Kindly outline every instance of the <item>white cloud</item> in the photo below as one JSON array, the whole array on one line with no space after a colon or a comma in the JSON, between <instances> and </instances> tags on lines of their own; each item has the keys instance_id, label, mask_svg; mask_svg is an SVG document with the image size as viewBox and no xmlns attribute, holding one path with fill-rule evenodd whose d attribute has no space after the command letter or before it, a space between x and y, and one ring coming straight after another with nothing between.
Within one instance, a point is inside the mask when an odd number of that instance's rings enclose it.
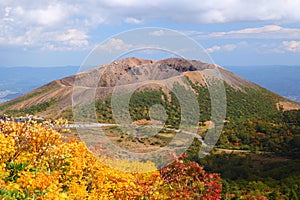
<instances>
[{"instance_id":1,"label":"white cloud","mask_svg":"<svg viewBox=\"0 0 300 200\"><path fill-rule=\"evenodd\" d=\"M193 0L154 0L148 1L130 0L126 1L116 0L101 0L103 1L91 0L82 1L76 0L69 0L55 1L51 0L37 1L24 0L20 1L12 1L4 0L0 2L0 45L28 45L40 47L51 44L55 46L64 45L68 45L68 49L75 49L79 46L86 46L89 38L79 39L71 39L66 42L54 41L63 34L73 34L67 32L72 29L84 32L86 36L93 30L97 30L102 24L117 24L121 22L132 24L146 24L149 22L155 22L163 20L178 23L203 24L210 23L253 22L269 22L270 24L281 23L300 22L300 0L290 0L286 1L280 0L267 1L255 0L248 1L240 0L205 0L197 2ZM272 25L262 27L245 29L226 32L216 32L209 35L197 34L201 37L258 38L282 38L295 39L300 38L300 28L287 28ZM165 33L161 32L156 32L158 36ZM30 32L34 34L34 37L29 35Z\"/></svg>"},{"instance_id":2,"label":"white cloud","mask_svg":"<svg viewBox=\"0 0 300 200\"><path fill-rule=\"evenodd\" d=\"M88 39L86 32L75 29L70 29L66 32L68 33L63 33L63 34L57 37L57 40L71 45L79 47L83 47L88 46L89 43L87 39Z\"/></svg>"},{"instance_id":3,"label":"white cloud","mask_svg":"<svg viewBox=\"0 0 300 200\"><path fill-rule=\"evenodd\" d=\"M241 50L251 52L255 52L259 54L273 54L294 53L300 53L300 41L297 41L293 40L287 41L275 40L267 43L259 40L258 41L252 42L241 42L234 44L233 44L232 48L230 43L230 45L226 45L220 46L220 49L214 48L207 48L211 51L209 52L212 53L218 51L226 51Z\"/></svg>"},{"instance_id":4,"label":"white cloud","mask_svg":"<svg viewBox=\"0 0 300 200\"><path fill-rule=\"evenodd\" d=\"M248 21L266 21L289 22L295 22L300 20L300 15L299 10L300 4L300 0L290 0L286 1L280 0L273 0L271 4L269 1L253 0L249 1L241 0L204 0L196 2L193 0L188 0L184 1L180 0L154 0L148 1L130 0L126 1L114 0L105 0L97 5L107 8L107 12L115 19L119 17L129 16L133 16L144 19L147 21L154 19L164 19L179 22L206 23L222 23ZM95 2L93 1L85 1L88 2Z\"/></svg>"},{"instance_id":5,"label":"white cloud","mask_svg":"<svg viewBox=\"0 0 300 200\"><path fill-rule=\"evenodd\" d=\"M163 30L159 30L151 32L148 34L155 36L161 36L165 34L165 31Z\"/></svg>"},{"instance_id":6,"label":"white cloud","mask_svg":"<svg viewBox=\"0 0 300 200\"><path fill-rule=\"evenodd\" d=\"M282 43L284 51L285 50L291 52L300 52L300 41L296 41L292 40L294 41L283 41Z\"/></svg>"},{"instance_id":7,"label":"white cloud","mask_svg":"<svg viewBox=\"0 0 300 200\"><path fill-rule=\"evenodd\" d=\"M63 8L62 5L58 4L53 5L49 4L46 8L33 9L26 12L26 17L27 15L30 19L30 21L34 22L40 25L49 26L54 25L61 22L67 17L67 13L68 11Z\"/></svg>"},{"instance_id":8,"label":"white cloud","mask_svg":"<svg viewBox=\"0 0 300 200\"><path fill-rule=\"evenodd\" d=\"M75 29L69 29L63 32L57 31L44 31L44 28L40 27L36 27L28 30L21 35L16 34L10 35L6 35L6 38L0 35L0 45L6 45L23 46L31 48L36 48L44 50L60 51L65 50L69 51L74 50L84 50L93 48L89 44L87 32Z\"/></svg>"},{"instance_id":9,"label":"white cloud","mask_svg":"<svg viewBox=\"0 0 300 200\"><path fill-rule=\"evenodd\" d=\"M205 0L197 2L190 0L183 1L179 0L159 0L145 1L133 0L124 2L119 0L113 1L104 1L103 5L108 5L114 8L117 8L119 15L132 13L134 17L139 15L149 19L154 18L166 19L179 22L208 23L224 23L229 22L252 21L297 21L300 19L300 15L299 11L300 3L298 0L291 0L287 1L279 0L275 0L271 3L267 1L254 0L250 1L238 0L225 0L221 1L217 0Z\"/></svg>"},{"instance_id":10,"label":"white cloud","mask_svg":"<svg viewBox=\"0 0 300 200\"><path fill-rule=\"evenodd\" d=\"M226 44L228 45L224 45L223 48L225 51L234 51L232 50L236 49L237 45L233 44Z\"/></svg>"},{"instance_id":11,"label":"white cloud","mask_svg":"<svg viewBox=\"0 0 300 200\"><path fill-rule=\"evenodd\" d=\"M206 49L206 50L208 53L212 53L220 51L226 51L228 52L232 51L237 48L237 45L235 44L228 44L224 45L215 45L211 47ZM240 43L241 45L243 44L241 43Z\"/></svg>"},{"instance_id":12,"label":"white cloud","mask_svg":"<svg viewBox=\"0 0 300 200\"><path fill-rule=\"evenodd\" d=\"M5 91L0 91L0 98L4 98L8 95L10 94L14 94L18 93L10 90L3 90Z\"/></svg>"},{"instance_id":13,"label":"white cloud","mask_svg":"<svg viewBox=\"0 0 300 200\"><path fill-rule=\"evenodd\" d=\"M88 36L87 36L85 32L75 29L70 29L66 32L68 33L64 33L56 39L58 39L58 41L62 41L79 40L83 40L87 39Z\"/></svg>"},{"instance_id":14,"label":"white cloud","mask_svg":"<svg viewBox=\"0 0 300 200\"><path fill-rule=\"evenodd\" d=\"M126 23L133 24L140 24L144 21L142 20L131 17L127 17L125 20Z\"/></svg>"},{"instance_id":15,"label":"white cloud","mask_svg":"<svg viewBox=\"0 0 300 200\"><path fill-rule=\"evenodd\" d=\"M300 20L300 14L299 10L300 4L300 0L290 0L286 1L280 0L273 0L272 2L256 0L249 1L239 0L204 0L200 2L196 2L193 0L153 0L149 1L129 0L125 1L115 0L104 0L100 1L92 0L81 1L77 0L72 0L56 1L46 0L42 2L36 1L22 0L24 1L4 1L0 3L4 10L3 14L18 15L32 22L38 23L42 25L53 25L62 22L65 24L73 23L77 21L84 24L93 25L118 21L124 21L127 23L140 23L143 21L162 20L169 20L177 22L204 23L223 23L247 21L256 21L296 22ZM6 10L9 8L13 9L10 11Z\"/></svg>"},{"instance_id":16,"label":"white cloud","mask_svg":"<svg viewBox=\"0 0 300 200\"><path fill-rule=\"evenodd\" d=\"M213 53L221 50L221 46L215 45L211 47L206 49L207 52L209 53Z\"/></svg>"},{"instance_id":17,"label":"white cloud","mask_svg":"<svg viewBox=\"0 0 300 200\"><path fill-rule=\"evenodd\" d=\"M283 38L293 39L300 38L300 28L288 28L276 25L268 25L260 27L248 28L237 30L230 31L226 32L215 32L206 34L202 32L198 33L198 37L203 38L208 38L206 37L213 38L240 38L238 39L245 38L253 38L260 39L258 38L275 39L285 39Z\"/></svg>"},{"instance_id":18,"label":"white cloud","mask_svg":"<svg viewBox=\"0 0 300 200\"><path fill-rule=\"evenodd\" d=\"M132 44L128 44L123 41L124 40L113 38L110 39L103 44L97 47L98 48L102 50L109 51L109 52L116 51L124 51L128 50L134 46Z\"/></svg>"},{"instance_id":19,"label":"white cloud","mask_svg":"<svg viewBox=\"0 0 300 200\"><path fill-rule=\"evenodd\" d=\"M47 49L51 50L58 49L76 50L77 49L86 48L89 44L87 38L86 28L83 23L73 18L78 10L74 5L63 2L43 1L45 2L32 2L27 0L20 2L9 2L4 1L0 3L0 45L24 46L27 50L27 47L41 49ZM71 38L63 40L62 36ZM72 27L79 27L80 31ZM51 48L56 47L58 48Z\"/></svg>"},{"instance_id":20,"label":"white cloud","mask_svg":"<svg viewBox=\"0 0 300 200\"><path fill-rule=\"evenodd\" d=\"M45 43L41 48L42 51L70 51L74 50L74 47L67 46L51 43Z\"/></svg>"}]
</instances>

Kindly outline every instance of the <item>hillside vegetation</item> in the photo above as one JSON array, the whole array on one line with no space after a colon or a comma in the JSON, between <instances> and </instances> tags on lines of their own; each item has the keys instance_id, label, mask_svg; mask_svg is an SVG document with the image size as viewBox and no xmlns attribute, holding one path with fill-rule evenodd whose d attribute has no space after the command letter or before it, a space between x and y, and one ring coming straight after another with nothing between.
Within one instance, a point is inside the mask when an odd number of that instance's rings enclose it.
<instances>
[{"instance_id":1,"label":"hillside vegetation","mask_svg":"<svg viewBox=\"0 0 300 200\"><path fill-rule=\"evenodd\" d=\"M300 195L299 171L300 139L300 105L239 77L218 66L223 77L227 104L223 129L215 149L203 159L198 159L202 143L196 139L183 158L160 170L155 170L154 163L132 163L128 161L110 160L117 165L123 165L127 169L153 169L150 173L143 174L117 171L106 166L90 153L82 143L74 139L67 142L62 136L48 127L31 122L23 124L9 123L1 123L1 150L3 154L1 173L2 178L0 195L6 198L29 198L41 197L45 198L49 195L59 195L63 198L87 197L124 199L169 199L173 198L226 199L298 199ZM103 75L96 89L95 101L77 108L77 120L95 119L101 123L116 123L112 108L112 90L119 78L124 74L129 86L135 79L134 72L144 73L156 67L162 79L167 80L176 76L184 76L193 90L184 92L184 87L174 84L174 88L182 91L186 99L191 91L196 95L199 106L199 117L198 136L205 138L207 131L213 123L211 117L211 102L209 90L202 76L194 72L195 69L208 69L217 66L194 61L189 61L182 59L168 59L161 61L155 61L129 58L108 64L109 69ZM134 92L129 101L129 113L135 125L150 124L151 106L159 104L165 109L167 118L156 118L153 122L165 122L163 129L156 135L143 138L137 138L127 134L117 127L110 127L105 130L106 136L122 148L136 148L150 151L166 146L175 136L181 121L190 119L182 119L181 106L175 93L164 87L148 85L148 81L144 82L149 88L140 88ZM72 76L48 84L18 99L0 105L0 112L14 116L30 114L52 118L63 117L73 122L73 113L71 103L72 85L77 76ZM96 79L100 69L96 69L76 75L88 85ZM29 180L39 181L39 176L53 178L53 183L42 188L37 185L28 186ZM220 173L222 178L222 189L219 175L212 173ZM171 75L168 70L176 71ZM201 166L210 173L206 174ZM119 114L125 108L120 107ZM58 163L56 168L51 163ZM26 181L21 182L25 176ZM100 159L104 159L102 153Z\"/></svg>"},{"instance_id":2,"label":"hillside vegetation","mask_svg":"<svg viewBox=\"0 0 300 200\"><path fill-rule=\"evenodd\" d=\"M63 138L61 134L50 128L45 124L39 124L35 122L18 123L10 122L0 122L0 198L3 199L171 199L175 198L180 199L220 199L222 188L219 174L207 174L200 165L194 162L183 162L181 157L173 163L159 170L157 170L153 163L130 162L125 160L111 160L108 158L95 157L91 152L89 152L83 143L73 138L69 140ZM122 170L118 170L104 165L108 162ZM103 162L105 158L107 162Z\"/></svg>"}]
</instances>

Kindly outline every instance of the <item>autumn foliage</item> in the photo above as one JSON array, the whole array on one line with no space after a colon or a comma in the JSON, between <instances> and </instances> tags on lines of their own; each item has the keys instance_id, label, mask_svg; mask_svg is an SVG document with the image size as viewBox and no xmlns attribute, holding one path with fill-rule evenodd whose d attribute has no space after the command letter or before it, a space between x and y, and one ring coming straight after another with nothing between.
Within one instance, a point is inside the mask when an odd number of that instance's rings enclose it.
<instances>
[{"instance_id":1,"label":"autumn foliage","mask_svg":"<svg viewBox=\"0 0 300 200\"><path fill-rule=\"evenodd\" d=\"M149 162L144 163L138 162L131 162L123 160L113 160L109 161L128 168L135 169L135 171L127 172L108 167L101 162L102 158L98 158L88 151L84 143L75 139L66 140L62 135L45 124L40 124L32 121L27 123L0 122L0 198L3 199L220 199L221 190L220 177L216 174L206 174L202 167L193 162L183 162L182 158L158 171L154 164ZM146 173L139 173L139 171L150 171Z\"/></svg>"}]
</instances>

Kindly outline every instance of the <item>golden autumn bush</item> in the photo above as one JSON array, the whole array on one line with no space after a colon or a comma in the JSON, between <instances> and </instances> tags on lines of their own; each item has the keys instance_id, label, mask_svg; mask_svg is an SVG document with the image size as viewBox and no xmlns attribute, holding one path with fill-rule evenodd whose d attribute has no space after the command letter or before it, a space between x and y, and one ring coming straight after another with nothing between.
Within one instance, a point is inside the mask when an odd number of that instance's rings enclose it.
<instances>
[{"instance_id":1,"label":"golden autumn bush","mask_svg":"<svg viewBox=\"0 0 300 200\"><path fill-rule=\"evenodd\" d=\"M66 140L62 135L45 124L40 124L33 121L24 123L6 122L0 122L0 198L3 199L168 199L176 197L180 197L188 199L191 197L196 197L200 199L219 199L221 190L220 177L215 174L206 174L202 168L190 162L185 165L182 161L176 161L175 164L168 166L160 170L156 169L154 164L149 162L143 163L131 162L123 160L110 160L110 162L130 168L138 169L134 172L120 171L103 164L100 158L95 157L86 147L83 143L75 139ZM147 169L148 173L137 173L142 168Z\"/></svg>"}]
</instances>

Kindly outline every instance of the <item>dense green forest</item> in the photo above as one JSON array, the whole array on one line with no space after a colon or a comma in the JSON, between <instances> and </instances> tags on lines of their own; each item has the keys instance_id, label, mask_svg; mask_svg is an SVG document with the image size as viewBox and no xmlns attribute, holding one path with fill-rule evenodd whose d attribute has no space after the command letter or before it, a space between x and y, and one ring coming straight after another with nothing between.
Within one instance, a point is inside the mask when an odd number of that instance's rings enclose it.
<instances>
[{"instance_id":1,"label":"dense green forest","mask_svg":"<svg viewBox=\"0 0 300 200\"><path fill-rule=\"evenodd\" d=\"M202 159L197 162L204 166L206 171L211 171L220 173L223 180L223 198L225 199L230 196L234 199L238 199L242 196L246 195L257 198L261 196L265 196L269 199L293 199L297 200L300 196L300 192L299 188L300 184L300 159L291 159L272 154L235 153L218 153L216 152Z\"/></svg>"}]
</instances>

